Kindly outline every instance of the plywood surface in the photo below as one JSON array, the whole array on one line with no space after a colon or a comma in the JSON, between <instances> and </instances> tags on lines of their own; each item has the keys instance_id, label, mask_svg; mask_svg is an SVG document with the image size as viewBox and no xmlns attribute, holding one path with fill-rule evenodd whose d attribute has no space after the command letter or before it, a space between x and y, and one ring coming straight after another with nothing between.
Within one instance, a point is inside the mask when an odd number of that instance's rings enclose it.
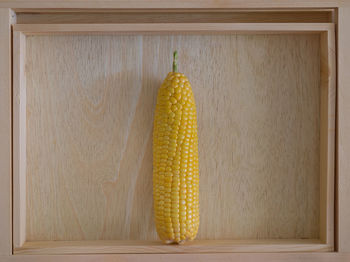
<instances>
[{"instance_id":1,"label":"plywood surface","mask_svg":"<svg viewBox=\"0 0 350 262\"><path fill-rule=\"evenodd\" d=\"M185 72L192 83L197 103L200 159L200 188L201 222L198 239L319 238L319 120L320 51L318 35L257 35L117 36L100 36L31 36L27 38L26 54L27 98L27 240L153 240L157 239L152 214L152 123L157 89L170 68L171 50L178 49L180 56L180 71Z\"/></svg>"}]
</instances>

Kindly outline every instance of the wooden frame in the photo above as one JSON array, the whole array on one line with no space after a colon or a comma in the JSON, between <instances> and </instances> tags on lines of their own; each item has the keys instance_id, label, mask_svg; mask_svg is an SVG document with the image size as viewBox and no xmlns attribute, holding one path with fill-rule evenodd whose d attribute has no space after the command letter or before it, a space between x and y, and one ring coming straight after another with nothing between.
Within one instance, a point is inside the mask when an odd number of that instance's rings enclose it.
<instances>
[{"instance_id":1,"label":"wooden frame","mask_svg":"<svg viewBox=\"0 0 350 262\"><path fill-rule=\"evenodd\" d=\"M14 238L15 254L25 254L36 253L40 254L83 253L189 253L194 252L198 253L219 252L271 252L296 251L332 251L334 240L334 190L334 150L335 98L335 78L334 30L334 25L325 23L319 24L289 24L241 23L235 24L231 23L209 24L205 23L195 24L187 24L178 23L174 24L43 24L19 24L13 26L14 56L14 138ZM25 44L27 35L72 33L76 34L89 33L126 33L136 34L177 32L186 33L267 33L271 34L280 33L314 33L321 34L321 153L321 164L320 185L321 189L320 226L320 240L315 240L235 241L195 241L192 245L166 246L158 242L134 241L89 241L71 242L67 241L59 242L25 242L25 193L25 183L26 179L25 168L25 147L26 113L25 96L26 92L24 67L25 61Z\"/></svg>"},{"instance_id":2,"label":"wooden frame","mask_svg":"<svg viewBox=\"0 0 350 262\"><path fill-rule=\"evenodd\" d=\"M350 5L349 7L341 8L339 11L338 42L338 144L338 157L337 162L338 172L338 189L337 193L338 203L337 210L338 208L338 250L341 252L350 252L350 222L349 218L350 214L350 210L347 206L350 198L350 178L349 174L350 170L349 162L347 160L347 156L350 152L349 133L346 131L349 127L349 122L348 117L350 112L349 103L350 93L349 88L350 84L350 80L348 68L350 67L350 52L349 48L350 42L350 34L347 28L350 22Z\"/></svg>"},{"instance_id":3,"label":"wooden frame","mask_svg":"<svg viewBox=\"0 0 350 262\"><path fill-rule=\"evenodd\" d=\"M8 57L0 63L1 83L1 109L0 113L1 129L1 158L0 162L1 178L1 194L0 207L2 212L0 216L2 236L0 238L0 258L12 261L45 261L49 258L53 261L59 261L63 258L59 256L32 256L12 255L11 206L11 112L11 36L10 25L15 22L10 8L21 8L21 10L29 10L29 8L61 8L66 7L77 8L82 7L80 3L74 1L59 5L53 2L47 2L43 5L38 2L32 1L25 4L13 0L13 2L0 2L0 17L1 25L6 25L0 28L0 51L3 57ZM346 114L347 110L346 101L349 92L346 88L349 78L346 71L349 55L347 44L349 37L346 27L350 14L349 8L342 7L340 1L329 2L325 4L318 1L305 1L296 7L339 7L338 54L338 87L339 91L338 118L338 156L337 160L338 170L337 182L340 186L337 192L338 206L336 241L339 252L350 251L349 240L349 232L348 211L345 206L350 197L349 180L346 175L349 169L345 156L350 153L346 133ZM347 254L337 253L297 254L230 254L146 255L88 255L92 259L105 259L106 261L118 258L133 261L146 259L155 260L167 259L174 260L183 259L189 261L193 259L203 260L214 259L245 261L252 261L259 257L262 261L273 260L281 260L294 257L303 260L328 261L332 259L339 261L345 261L349 258ZM24 240L23 235L23 223L20 218L24 215L23 209L14 207L14 243L20 243ZM207 1L201 5L207 8L235 8L239 7L248 8L256 4L251 2L232 1L225 5L218 5L213 2ZM132 8L137 6L132 3L119 3L113 2L101 4L93 1L88 2L89 8L104 8L108 7L121 8ZM329 177L322 175L321 183L328 188L325 203L332 203L333 191ZM23 121L20 112L21 104L15 109L16 105L14 102L13 107L14 120L13 125L15 130L21 130L17 125ZM294 7L292 3L287 1L282 4L276 4L269 0L254 7ZM194 7L185 2L177 3L162 2L147 7L154 7L173 8L180 4L185 4L181 7ZM323 223L334 226L333 215L333 209L321 208L321 212L328 210ZM21 66L24 55L14 56L14 68L20 76L22 71ZM332 230L321 233L322 239L331 244L333 235ZM322 48L322 58L331 62L332 58L328 60L335 47L326 50ZM13 183L24 181L19 170L14 168ZM25 41L24 33L18 33L15 38L21 49ZM41 33L60 31L59 26L48 26ZM327 101L335 101L335 93L326 93ZM20 205L23 196L14 194L14 202ZM16 141L14 132L13 146L18 150L21 145L20 141ZM333 168L331 162L327 156L327 175ZM331 83L335 80L334 70L330 78L326 77L324 81ZM322 120L332 133L332 117L330 122ZM328 143L322 146L327 152L334 144ZM43 254L50 254L64 253L50 249ZM327 110L329 116L335 115L331 105ZM335 35L323 33L323 37L329 39ZM77 260L76 256L67 256L65 260ZM76 32L84 31L84 26L72 30ZM91 253L105 252L96 247ZM255 251L264 252L259 245ZM325 28L321 29L313 30L328 32ZM16 96L16 87L14 86L14 99ZM80 247L78 253L86 251ZM17 82L19 88L24 82ZM19 97L23 96L23 91L18 93ZM299 252L306 251L304 246ZM248 251L243 248L237 251ZM267 250L271 252L277 252L277 250ZM19 24L16 29L21 30ZM15 228L22 223L22 227ZM30 28L26 33L32 32ZM110 29L106 31L119 31ZM137 7L142 8L142 3ZM15 155L23 149L23 146ZM111 253L115 253L112 247ZM16 85L15 78L13 84ZM22 161L15 157L17 161Z\"/></svg>"},{"instance_id":4,"label":"wooden frame","mask_svg":"<svg viewBox=\"0 0 350 262\"><path fill-rule=\"evenodd\" d=\"M331 23L310 23L306 24L302 23L288 23L288 25L280 23L174 23L160 24L156 23L148 24L143 24L62 24L19 24L13 26L13 32L20 32L26 35L74 33L115 33L123 34L128 33L132 34L163 33L237 33L259 34L269 33L273 34L290 33L314 33L327 32L331 42L333 36L331 32L334 31L334 25Z\"/></svg>"}]
</instances>

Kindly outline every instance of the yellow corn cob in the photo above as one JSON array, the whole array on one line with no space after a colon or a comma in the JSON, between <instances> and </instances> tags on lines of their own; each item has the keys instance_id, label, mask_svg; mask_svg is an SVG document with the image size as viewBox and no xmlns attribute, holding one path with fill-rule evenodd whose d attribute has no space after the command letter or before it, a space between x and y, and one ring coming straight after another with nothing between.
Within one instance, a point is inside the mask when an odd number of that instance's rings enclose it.
<instances>
[{"instance_id":1,"label":"yellow corn cob","mask_svg":"<svg viewBox=\"0 0 350 262\"><path fill-rule=\"evenodd\" d=\"M195 102L190 83L185 75L177 72L177 51L174 52L173 72L169 73L158 91L157 103L155 113L153 140L153 194L156 228L159 236L164 243L182 243L186 240L193 240L197 234L199 223L199 185L198 152L197 123Z\"/></svg>"}]
</instances>

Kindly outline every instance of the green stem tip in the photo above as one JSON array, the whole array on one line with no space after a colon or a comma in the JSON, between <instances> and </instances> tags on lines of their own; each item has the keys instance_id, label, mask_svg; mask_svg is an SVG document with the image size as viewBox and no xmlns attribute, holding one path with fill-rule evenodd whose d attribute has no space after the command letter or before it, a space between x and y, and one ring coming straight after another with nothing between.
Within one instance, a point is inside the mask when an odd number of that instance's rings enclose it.
<instances>
[{"instance_id":1,"label":"green stem tip","mask_svg":"<svg viewBox=\"0 0 350 262\"><path fill-rule=\"evenodd\" d=\"M177 72L178 70L178 66L177 62L178 54L176 50L173 52L173 72Z\"/></svg>"}]
</instances>

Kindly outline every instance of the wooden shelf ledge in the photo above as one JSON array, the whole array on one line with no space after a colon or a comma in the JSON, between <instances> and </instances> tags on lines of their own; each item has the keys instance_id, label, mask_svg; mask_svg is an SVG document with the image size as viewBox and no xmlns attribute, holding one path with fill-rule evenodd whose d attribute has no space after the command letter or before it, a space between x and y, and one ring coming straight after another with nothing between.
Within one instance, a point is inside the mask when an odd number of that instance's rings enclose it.
<instances>
[{"instance_id":1,"label":"wooden shelf ledge","mask_svg":"<svg viewBox=\"0 0 350 262\"><path fill-rule=\"evenodd\" d=\"M321 241L317 239L278 239L274 240L199 240L186 243L182 245L165 245L158 241L127 241L123 240L109 241L35 241L25 242L23 246L14 250L14 254L102 254L125 253L221 253L244 252L321 252L333 251L333 246L325 244Z\"/></svg>"}]
</instances>

